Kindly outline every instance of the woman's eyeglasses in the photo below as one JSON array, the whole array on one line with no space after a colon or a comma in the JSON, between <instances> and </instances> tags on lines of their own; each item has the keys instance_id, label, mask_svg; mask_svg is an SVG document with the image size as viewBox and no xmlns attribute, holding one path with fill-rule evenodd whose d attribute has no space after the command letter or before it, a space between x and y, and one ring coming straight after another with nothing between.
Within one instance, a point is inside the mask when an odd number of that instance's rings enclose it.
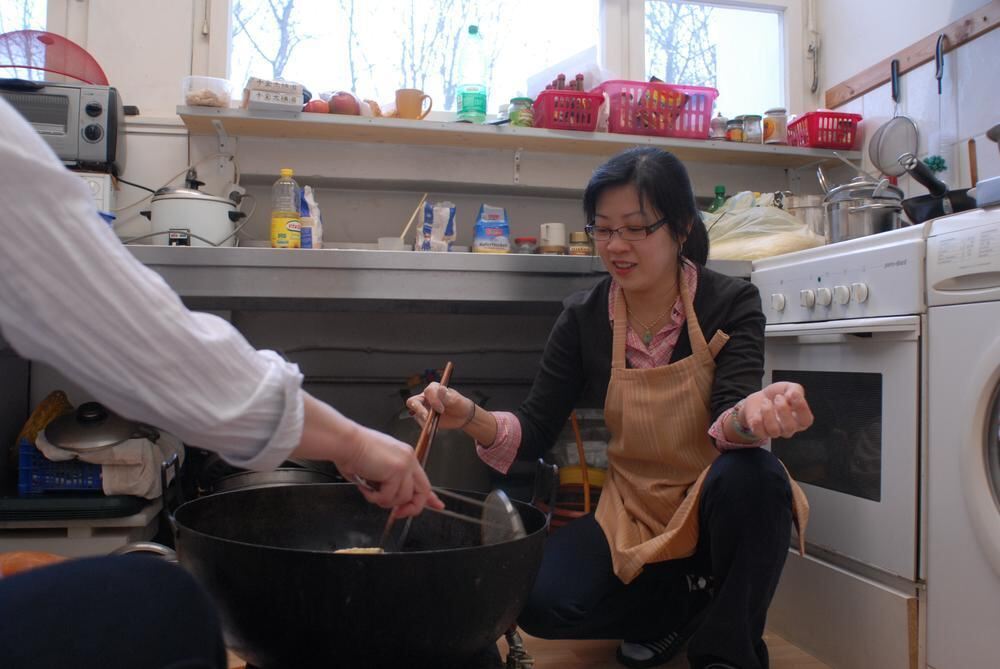
<instances>
[{"instance_id":1,"label":"woman's eyeglasses","mask_svg":"<svg viewBox=\"0 0 1000 669\"><path fill-rule=\"evenodd\" d=\"M590 238L596 241L607 242L617 233L625 241L641 241L667 223L667 219L662 219L648 226L626 226L614 229L596 226L592 224L585 226L584 230Z\"/></svg>"}]
</instances>

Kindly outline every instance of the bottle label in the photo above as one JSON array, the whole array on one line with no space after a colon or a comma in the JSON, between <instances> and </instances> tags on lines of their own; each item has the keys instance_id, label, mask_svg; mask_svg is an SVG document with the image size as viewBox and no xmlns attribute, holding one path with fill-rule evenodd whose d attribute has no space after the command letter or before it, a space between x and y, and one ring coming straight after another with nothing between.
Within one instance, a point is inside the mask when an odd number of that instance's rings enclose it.
<instances>
[{"instance_id":1,"label":"bottle label","mask_svg":"<svg viewBox=\"0 0 1000 669\"><path fill-rule=\"evenodd\" d=\"M279 216L271 218L271 244L273 248L301 248L301 232L300 223L297 217L289 217Z\"/></svg>"},{"instance_id":2,"label":"bottle label","mask_svg":"<svg viewBox=\"0 0 1000 669\"><path fill-rule=\"evenodd\" d=\"M475 90L463 91L459 93L458 100L458 112L460 115L471 114L480 114L485 116L487 107L487 96L483 92Z\"/></svg>"}]
</instances>

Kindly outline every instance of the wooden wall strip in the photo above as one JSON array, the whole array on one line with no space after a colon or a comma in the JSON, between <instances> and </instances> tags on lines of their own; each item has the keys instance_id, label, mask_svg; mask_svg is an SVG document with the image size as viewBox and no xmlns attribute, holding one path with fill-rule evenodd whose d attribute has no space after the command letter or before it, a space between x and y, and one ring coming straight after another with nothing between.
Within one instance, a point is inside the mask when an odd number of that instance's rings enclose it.
<instances>
[{"instance_id":1,"label":"wooden wall strip","mask_svg":"<svg viewBox=\"0 0 1000 669\"><path fill-rule=\"evenodd\" d=\"M900 75L934 59L937 37L942 33L947 35L944 45L944 51L948 52L967 42L1000 26L1000 0L992 0L991 2L952 23L943 29L926 37L843 82L828 89L825 94L825 107L832 109L838 107L868 92L889 81L890 76L890 62L894 59L900 60Z\"/></svg>"}]
</instances>

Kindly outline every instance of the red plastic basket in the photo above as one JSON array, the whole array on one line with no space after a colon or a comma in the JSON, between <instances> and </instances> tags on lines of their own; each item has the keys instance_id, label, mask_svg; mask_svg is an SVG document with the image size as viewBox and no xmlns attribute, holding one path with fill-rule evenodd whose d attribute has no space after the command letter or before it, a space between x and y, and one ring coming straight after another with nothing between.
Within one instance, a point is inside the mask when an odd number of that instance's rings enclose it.
<instances>
[{"instance_id":1,"label":"red plastic basket","mask_svg":"<svg viewBox=\"0 0 1000 669\"><path fill-rule=\"evenodd\" d=\"M787 140L789 145L816 148L839 149L849 149L853 147L857 134L857 129L862 116L858 114L841 112L825 111L812 111L804 114L787 126Z\"/></svg>"},{"instance_id":2,"label":"red plastic basket","mask_svg":"<svg viewBox=\"0 0 1000 669\"><path fill-rule=\"evenodd\" d=\"M564 90L549 90L540 91L533 104L534 126L540 128L583 131L594 131L596 127L598 112L603 101L603 95L599 93Z\"/></svg>"},{"instance_id":3,"label":"red plastic basket","mask_svg":"<svg viewBox=\"0 0 1000 669\"><path fill-rule=\"evenodd\" d=\"M710 132L710 127L714 103L719 94L717 89L709 87L674 84L672 86L688 96L687 101L682 108L672 128L668 129L666 136L672 137L698 139L708 139Z\"/></svg>"},{"instance_id":4,"label":"red plastic basket","mask_svg":"<svg viewBox=\"0 0 1000 669\"><path fill-rule=\"evenodd\" d=\"M593 91L607 93L609 100L609 131L615 133L661 136L666 136L673 127L688 96L675 86L657 83L622 80L610 80L602 83Z\"/></svg>"}]
</instances>

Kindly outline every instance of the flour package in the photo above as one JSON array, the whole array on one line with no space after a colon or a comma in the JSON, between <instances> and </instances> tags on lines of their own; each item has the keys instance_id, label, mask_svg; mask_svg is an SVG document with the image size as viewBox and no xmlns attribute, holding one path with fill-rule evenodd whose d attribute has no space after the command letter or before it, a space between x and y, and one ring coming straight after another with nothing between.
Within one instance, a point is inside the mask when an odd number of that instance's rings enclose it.
<instances>
[{"instance_id":1,"label":"flour package","mask_svg":"<svg viewBox=\"0 0 1000 669\"><path fill-rule=\"evenodd\" d=\"M447 202L426 203L424 209L424 221L422 227L418 231L414 246L415 251L449 252L456 236L456 225L455 221L456 209L454 203Z\"/></svg>"},{"instance_id":2,"label":"flour package","mask_svg":"<svg viewBox=\"0 0 1000 669\"><path fill-rule=\"evenodd\" d=\"M511 248L508 218L504 208L483 204L480 208L474 230L474 238L471 251L478 253L509 253Z\"/></svg>"}]
</instances>

